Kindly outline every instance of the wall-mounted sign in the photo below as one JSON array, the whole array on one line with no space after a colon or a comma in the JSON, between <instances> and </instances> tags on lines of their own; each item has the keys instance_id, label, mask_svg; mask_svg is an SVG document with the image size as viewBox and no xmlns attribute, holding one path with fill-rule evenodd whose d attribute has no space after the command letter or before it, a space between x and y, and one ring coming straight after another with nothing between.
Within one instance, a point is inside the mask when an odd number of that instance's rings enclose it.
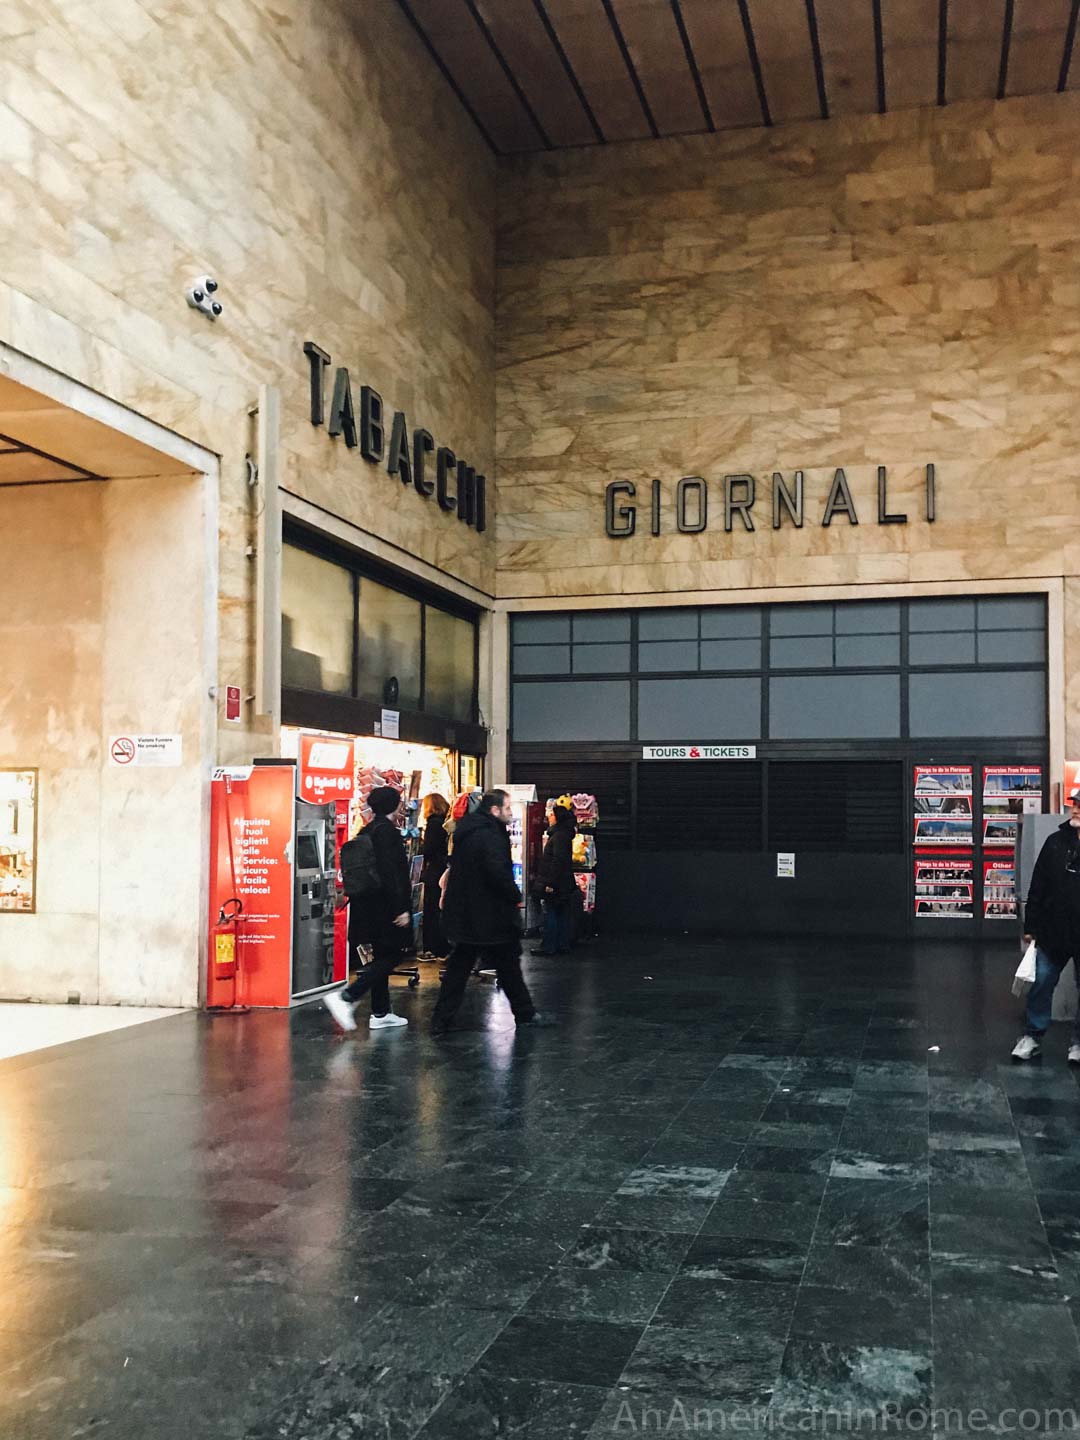
<instances>
[{"instance_id":1,"label":"wall-mounted sign","mask_svg":"<svg viewBox=\"0 0 1080 1440\"><path fill-rule=\"evenodd\" d=\"M675 484L673 501L657 478L649 482L648 499L640 498L636 481L614 480L605 487L605 531L610 538L628 538L636 533L639 509L647 513L650 534L657 537L665 530L691 534L705 532L709 523L710 496L718 487L701 476L685 476ZM738 523L741 529L753 533L757 528L754 511L760 500L757 477L749 472L725 475L719 485L718 501L724 530L730 533ZM769 506L772 530L788 526L801 530L807 515L805 471L795 470L790 483L781 472L772 472L770 497L760 507ZM820 513L820 527L828 528L838 516L854 527L861 522L845 470L837 467L825 490ZM877 466L876 522L880 525L903 525L909 523L907 513L889 511L887 467ZM924 520L930 524L936 520L936 465L926 464L924 476ZM663 523L665 511L669 517L666 528Z\"/></svg>"},{"instance_id":2,"label":"wall-mounted sign","mask_svg":"<svg viewBox=\"0 0 1080 1440\"><path fill-rule=\"evenodd\" d=\"M241 686L226 686L225 721L232 723L240 723L242 716L242 697Z\"/></svg>"},{"instance_id":3,"label":"wall-mounted sign","mask_svg":"<svg viewBox=\"0 0 1080 1440\"><path fill-rule=\"evenodd\" d=\"M400 739L400 714L398 710L383 708L381 712L381 719L379 732L383 738Z\"/></svg>"},{"instance_id":4,"label":"wall-mounted sign","mask_svg":"<svg viewBox=\"0 0 1080 1440\"><path fill-rule=\"evenodd\" d=\"M0 912L32 914L36 907L36 864L38 771L34 769L13 769L0 769Z\"/></svg>"},{"instance_id":5,"label":"wall-mounted sign","mask_svg":"<svg viewBox=\"0 0 1080 1440\"><path fill-rule=\"evenodd\" d=\"M346 739L333 739L317 735L301 734L299 738L298 793L306 801L319 804L351 799L354 792L354 765L355 757L353 741Z\"/></svg>"},{"instance_id":6,"label":"wall-mounted sign","mask_svg":"<svg viewBox=\"0 0 1080 1440\"><path fill-rule=\"evenodd\" d=\"M756 759L756 745L711 744L697 743L698 744L644 746L642 752L642 760L679 760L694 761Z\"/></svg>"},{"instance_id":7,"label":"wall-mounted sign","mask_svg":"<svg viewBox=\"0 0 1080 1440\"><path fill-rule=\"evenodd\" d=\"M795 878L795 854L791 852L777 852L777 878Z\"/></svg>"},{"instance_id":8,"label":"wall-mounted sign","mask_svg":"<svg viewBox=\"0 0 1080 1440\"><path fill-rule=\"evenodd\" d=\"M381 395L370 386L361 385L356 402L348 369L342 366L335 368L329 403L327 407L327 375L332 363L330 354L310 340L303 347L310 367L310 416L313 426L326 425L329 436L342 438L349 449L359 448L362 457L374 465L385 465L388 474L426 499L435 498L439 509L480 532L486 531L486 478L447 446L437 446L432 434L422 427L410 430L403 411L395 411L389 422ZM430 474L432 455L434 475Z\"/></svg>"},{"instance_id":9,"label":"wall-mounted sign","mask_svg":"<svg viewBox=\"0 0 1080 1440\"><path fill-rule=\"evenodd\" d=\"M182 764L182 736L175 734L163 734L143 735L131 734L110 737L108 744L109 765L114 768L175 767Z\"/></svg>"}]
</instances>

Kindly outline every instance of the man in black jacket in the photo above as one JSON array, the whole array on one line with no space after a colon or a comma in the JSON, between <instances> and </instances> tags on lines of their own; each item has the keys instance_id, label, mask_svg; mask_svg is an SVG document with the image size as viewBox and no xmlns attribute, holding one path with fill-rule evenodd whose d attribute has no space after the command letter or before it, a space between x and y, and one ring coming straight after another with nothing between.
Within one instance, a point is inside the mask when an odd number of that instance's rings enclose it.
<instances>
[{"instance_id":1,"label":"man in black jacket","mask_svg":"<svg viewBox=\"0 0 1080 1440\"><path fill-rule=\"evenodd\" d=\"M1050 1027L1054 990L1070 957L1080 962L1080 790L1069 798L1070 818L1047 838L1038 857L1031 880L1025 912L1024 946L1034 940L1037 946L1037 978L1027 997L1027 1030L1011 1052L1014 1059L1026 1062L1041 1053L1040 1039ZM1080 1018L1078 1014L1067 1059L1070 1064L1080 1066Z\"/></svg>"},{"instance_id":2,"label":"man in black jacket","mask_svg":"<svg viewBox=\"0 0 1080 1440\"><path fill-rule=\"evenodd\" d=\"M456 826L443 907L444 922L451 949L432 1021L432 1034L446 1034L463 999L469 977L478 959L484 968L493 968L519 1026L550 1024L536 1009L520 969L521 893L514 878L508 826L513 814L505 790L485 792L476 811L465 816Z\"/></svg>"},{"instance_id":3,"label":"man in black jacket","mask_svg":"<svg viewBox=\"0 0 1080 1440\"><path fill-rule=\"evenodd\" d=\"M348 936L350 968L358 958L358 945L370 942L373 954L372 964L362 969L356 980L340 992L332 992L325 997L325 1006L342 1031L356 1030L355 1008L366 991L371 990L372 1005L371 1030L406 1026L408 1022L404 1017L394 1015L390 1008L389 975L400 963L411 920L411 887L407 854L395 817L401 803L401 793L391 785L373 788L367 800L375 818L364 828L371 841L380 883L377 894L365 901L350 900Z\"/></svg>"}]
</instances>

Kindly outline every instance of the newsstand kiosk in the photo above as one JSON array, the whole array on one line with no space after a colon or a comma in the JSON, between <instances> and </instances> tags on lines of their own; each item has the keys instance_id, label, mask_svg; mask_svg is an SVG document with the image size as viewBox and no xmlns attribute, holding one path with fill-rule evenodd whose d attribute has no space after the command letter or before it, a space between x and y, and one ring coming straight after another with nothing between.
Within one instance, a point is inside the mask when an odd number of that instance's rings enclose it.
<instances>
[{"instance_id":1,"label":"newsstand kiosk","mask_svg":"<svg viewBox=\"0 0 1080 1440\"><path fill-rule=\"evenodd\" d=\"M212 778L209 930L207 1008L286 1007L309 999L345 980L346 950L339 933L335 944L338 818L335 802L312 803L298 797L295 761L258 761L250 766L215 769Z\"/></svg>"}]
</instances>

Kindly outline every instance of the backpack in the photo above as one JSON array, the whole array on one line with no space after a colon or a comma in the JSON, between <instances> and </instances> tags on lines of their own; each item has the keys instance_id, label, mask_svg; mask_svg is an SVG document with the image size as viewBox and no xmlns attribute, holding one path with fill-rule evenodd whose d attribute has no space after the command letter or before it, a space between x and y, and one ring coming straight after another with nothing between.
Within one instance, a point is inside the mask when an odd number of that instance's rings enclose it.
<instances>
[{"instance_id":1,"label":"backpack","mask_svg":"<svg viewBox=\"0 0 1080 1440\"><path fill-rule=\"evenodd\" d=\"M370 834L364 828L353 838L342 845L340 852L340 864L343 886L346 895L350 900L371 901L377 898L383 889L377 866L374 847Z\"/></svg>"}]
</instances>

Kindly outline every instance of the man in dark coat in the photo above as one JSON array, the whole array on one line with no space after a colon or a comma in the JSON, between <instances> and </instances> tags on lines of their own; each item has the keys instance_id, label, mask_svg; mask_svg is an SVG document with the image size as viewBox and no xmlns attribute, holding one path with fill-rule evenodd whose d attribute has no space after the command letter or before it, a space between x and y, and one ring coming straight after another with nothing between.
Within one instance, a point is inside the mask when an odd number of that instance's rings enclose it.
<instances>
[{"instance_id":1,"label":"man in dark coat","mask_svg":"<svg viewBox=\"0 0 1080 1440\"><path fill-rule=\"evenodd\" d=\"M571 927L576 886L573 867L573 843L576 832L576 822L569 795L554 802L552 819L538 868L538 886L544 914L542 947L534 953L548 955L569 953L571 946Z\"/></svg>"},{"instance_id":2,"label":"man in dark coat","mask_svg":"<svg viewBox=\"0 0 1080 1440\"><path fill-rule=\"evenodd\" d=\"M372 1007L370 1029L404 1027L409 1021L392 1013L390 1006L389 975L400 964L411 921L411 884L406 850L395 817L401 803L401 793L391 785L373 788L367 800L375 818L364 829L371 842L380 883L377 894L363 901L350 900L348 934L350 967L357 961L359 944L371 943L373 963L362 969L354 982L341 991L328 994L323 1002L335 1021L344 1032L356 1030L355 1008L366 991L370 990Z\"/></svg>"},{"instance_id":3,"label":"man in dark coat","mask_svg":"<svg viewBox=\"0 0 1080 1440\"><path fill-rule=\"evenodd\" d=\"M1037 978L1027 997L1026 1031L1011 1052L1015 1060L1028 1061L1041 1053L1040 1039L1050 1027L1054 990L1070 958L1080 961L1080 790L1069 798L1071 817L1046 839L1033 870L1025 911L1025 946L1034 940L1037 947ZM1069 1063L1080 1067L1080 1017L1078 1013L1067 1058Z\"/></svg>"},{"instance_id":4,"label":"man in dark coat","mask_svg":"<svg viewBox=\"0 0 1080 1440\"><path fill-rule=\"evenodd\" d=\"M513 814L505 790L485 792L477 809L460 820L455 829L443 910L444 922L451 949L432 1021L432 1034L446 1034L463 1000L468 979L478 960L483 968L494 968L499 985L509 1000L517 1026L551 1023L537 1011L521 972L521 893L514 878L508 826Z\"/></svg>"}]
</instances>

